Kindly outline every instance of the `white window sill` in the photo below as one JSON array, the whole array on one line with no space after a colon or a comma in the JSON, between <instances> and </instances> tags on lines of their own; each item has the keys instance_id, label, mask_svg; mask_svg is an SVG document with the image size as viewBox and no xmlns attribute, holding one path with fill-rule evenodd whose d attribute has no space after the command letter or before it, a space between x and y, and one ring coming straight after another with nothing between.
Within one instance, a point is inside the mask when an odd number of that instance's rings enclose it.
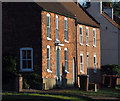
<instances>
[{"instance_id":1,"label":"white window sill","mask_svg":"<svg viewBox=\"0 0 120 101\"><path fill-rule=\"evenodd\" d=\"M87 44L85 45L89 47L89 44Z\"/></svg>"},{"instance_id":2,"label":"white window sill","mask_svg":"<svg viewBox=\"0 0 120 101\"><path fill-rule=\"evenodd\" d=\"M93 45L93 47L96 47L96 45Z\"/></svg>"},{"instance_id":3,"label":"white window sill","mask_svg":"<svg viewBox=\"0 0 120 101\"><path fill-rule=\"evenodd\" d=\"M56 39L56 42L60 42L60 40Z\"/></svg>"},{"instance_id":4,"label":"white window sill","mask_svg":"<svg viewBox=\"0 0 120 101\"><path fill-rule=\"evenodd\" d=\"M53 40L51 38L47 37L47 40Z\"/></svg>"},{"instance_id":5,"label":"white window sill","mask_svg":"<svg viewBox=\"0 0 120 101\"><path fill-rule=\"evenodd\" d=\"M65 72L65 73L69 73L66 69Z\"/></svg>"},{"instance_id":6,"label":"white window sill","mask_svg":"<svg viewBox=\"0 0 120 101\"><path fill-rule=\"evenodd\" d=\"M84 46L83 42L82 44L81 42L80 45Z\"/></svg>"},{"instance_id":7,"label":"white window sill","mask_svg":"<svg viewBox=\"0 0 120 101\"><path fill-rule=\"evenodd\" d=\"M64 44L57 44L60 46L64 46Z\"/></svg>"},{"instance_id":8,"label":"white window sill","mask_svg":"<svg viewBox=\"0 0 120 101\"><path fill-rule=\"evenodd\" d=\"M51 73L53 72L49 69L47 69L48 74L49 73Z\"/></svg>"},{"instance_id":9,"label":"white window sill","mask_svg":"<svg viewBox=\"0 0 120 101\"><path fill-rule=\"evenodd\" d=\"M80 71L80 73L84 74L84 71Z\"/></svg>"},{"instance_id":10,"label":"white window sill","mask_svg":"<svg viewBox=\"0 0 120 101\"><path fill-rule=\"evenodd\" d=\"M23 69L21 70L19 71L21 72L33 72L33 69Z\"/></svg>"},{"instance_id":11,"label":"white window sill","mask_svg":"<svg viewBox=\"0 0 120 101\"><path fill-rule=\"evenodd\" d=\"M69 41L65 40L66 43L69 43Z\"/></svg>"}]
</instances>

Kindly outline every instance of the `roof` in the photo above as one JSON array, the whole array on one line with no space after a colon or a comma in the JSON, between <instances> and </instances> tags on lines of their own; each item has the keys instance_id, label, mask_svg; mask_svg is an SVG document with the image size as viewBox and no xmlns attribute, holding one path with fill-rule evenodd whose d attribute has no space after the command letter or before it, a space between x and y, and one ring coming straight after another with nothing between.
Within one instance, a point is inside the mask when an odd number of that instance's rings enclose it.
<instances>
[{"instance_id":1,"label":"roof","mask_svg":"<svg viewBox=\"0 0 120 101\"><path fill-rule=\"evenodd\" d=\"M71 17L75 18L76 17L78 21L79 24L81 24L94 27L100 27L100 24L87 14L82 8L82 7L77 5L76 3L72 2L37 2L37 4L45 10L51 11L55 13L62 14L62 15Z\"/></svg>"},{"instance_id":2,"label":"roof","mask_svg":"<svg viewBox=\"0 0 120 101\"><path fill-rule=\"evenodd\" d=\"M71 17L75 17L74 14L73 14L69 11L66 9L65 8L62 4L63 3L57 2L37 2L38 5L45 10L51 11L57 13L65 15Z\"/></svg>"},{"instance_id":3,"label":"roof","mask_svg":"<svg viewBox=\"0 0 120 101\"><path fill-rule=\"evenodd\" d=\"M102 11L102 15L112 24L117 28L120 30L120 25L119 25L113 20Z\"/></svg>"},{"instance_id":4,"label":"roof","mask_svg":"<svg viewBox=\"0 0 120 101\"><path fill-rule=\"evenodd\" d=\"M119 17L115 15L114 14L113 18L116 23L120 25L120 17Z\"/></svg>"}]
</instances>

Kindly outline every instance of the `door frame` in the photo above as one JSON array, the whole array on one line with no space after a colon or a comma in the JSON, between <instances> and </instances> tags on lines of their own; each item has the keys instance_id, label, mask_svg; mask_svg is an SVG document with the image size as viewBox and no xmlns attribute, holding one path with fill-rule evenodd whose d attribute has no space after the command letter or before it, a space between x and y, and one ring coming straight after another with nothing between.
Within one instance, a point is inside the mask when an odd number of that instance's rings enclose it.
<instances>
[{"instance_id":1,"label":"door frame","mask_svg":"<svg viewBox=\"0 0 120 101\"><path fill-rule=\"evenodd\" d=\"M60 77L60 82L58 82L57 71L57 54L56 55L56 75L57 79L56 83L57 85L61 85L62 84L61 71L61 57L59 57L59 63L60 67L59 65L60 69L59 67ZM59 51L59 56L62 56L60 55L61 53L61 47L60 46L56 46L56 53L57 53L57 49L59 49L60 53Z\"/></svg>"}]
</instances>

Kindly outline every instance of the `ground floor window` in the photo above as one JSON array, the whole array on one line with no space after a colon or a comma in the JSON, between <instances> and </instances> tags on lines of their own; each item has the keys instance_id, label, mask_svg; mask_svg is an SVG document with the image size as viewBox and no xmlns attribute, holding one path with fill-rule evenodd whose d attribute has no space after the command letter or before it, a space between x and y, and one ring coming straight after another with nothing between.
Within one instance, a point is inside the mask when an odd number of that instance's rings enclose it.
<instances>
[{"instance_id":1,"label":"ground floor window","mask_svg":"<svg viewBox=\"0 0 120 101\"><path fill-rule=\"evenodd\" d=\"M83 72L83 54L80 54L80 72Z\"/></svg>"},{"instance_id":2,"label":"ground floor window","mask_svg":"<svg viewBox=\"0 0 120 101\"><path fill-rule=\"evenodd\" d=\"M47 69L48 71L51 70L51 60L50 51L50 47L51 46L47 45Z\"/></svg>"},{"instance_id":3,"label":"ground floor window","mask_svg":"<svg viewBox=\"0 0 120 101\"><path fill-rule=\"evenodd\" d=\"M96 73L97 72L96 61L96 55L94 55L94 72Z\"/></svg>"},{"instance_id":4,"label":"ground floor window","mask_svg":"<svg viewBox=\"0 0 120 101\"><path fill-rule=\"evenodd\" d=\"M65 48L65 72L68 72L68 50L69 49Z\"/></svg>"},{"instance_id":5,"label":"ground floor window","mask_svg":"<svg viewBox=\"0 0 120 101\"><path fill-rule=\"evenodd\" d=\"M29 71L33 70L33 48L20 48L20 63L21 71Z\"/></svg>"}]
</instances>

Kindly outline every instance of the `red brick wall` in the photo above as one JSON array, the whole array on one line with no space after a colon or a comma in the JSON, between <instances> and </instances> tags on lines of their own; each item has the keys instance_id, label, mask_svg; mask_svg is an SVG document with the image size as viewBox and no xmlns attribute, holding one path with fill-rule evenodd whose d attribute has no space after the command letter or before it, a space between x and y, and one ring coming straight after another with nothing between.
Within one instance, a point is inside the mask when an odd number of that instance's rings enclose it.
<instances>
[{"instance_id":1,"label":"red brick wall","mask_svg":"<svg viewBox=\"0 0 120 101\"><path fill-rule=\"evenodd\" d=\"M42 77L45 78L55 78L56 74L56 51L55 53L56 49L55 45L56 37L56 14L52 13L48 13L50 14L51 26L51 39L53 40L48 41L47 38L47 29L46 25L47 21L47 13L48 12L44 11L42 13ZM73 78L73 69L72 65L73 57L77 56L76 55L76 47L75 43L76 41L75 20L71 18L68 18L68 39L69 43L66 43L64 40L64 16L58 15L59 23L59 39L62 45L63 44L65 45L61 47L61 52L60 52L61 54L60 61L61 75L62 73L62 66L65 66L64 53L64 48L68 48L68 70L69 72L66 77L69 78ZM51 65L52 73L48 73L47 70L47 46L48 44L51 48Z\"/></svg>"},{"instance_id":2,"label":"red brick wall","mask_svg":"<svg viewBox=\"0 0 120 101\"><path fill-rule=\"evenodd\" d=\"M89 67L91 74L92 82L98 82L100 79L100 32L99 28L95 28L96 32L96 47L93 47L93 27L85 26L86 25L81 25L83 27L83 45L80 45L80 37L79 33L80 29L79 26L80 26L79 24L77 27L77 40L78 46L77 44L78 48L77 46L78 54L78 74L87 74L87 52L89 55ZM83 54L83 61L84 73L81 73L80 70L80 55L81 51ZM89 29L89 46L86 46L86 27L90 28ZM96 54L97 69L97 73L94 73L94 54Z\"/></svg>"}]
</instances>

